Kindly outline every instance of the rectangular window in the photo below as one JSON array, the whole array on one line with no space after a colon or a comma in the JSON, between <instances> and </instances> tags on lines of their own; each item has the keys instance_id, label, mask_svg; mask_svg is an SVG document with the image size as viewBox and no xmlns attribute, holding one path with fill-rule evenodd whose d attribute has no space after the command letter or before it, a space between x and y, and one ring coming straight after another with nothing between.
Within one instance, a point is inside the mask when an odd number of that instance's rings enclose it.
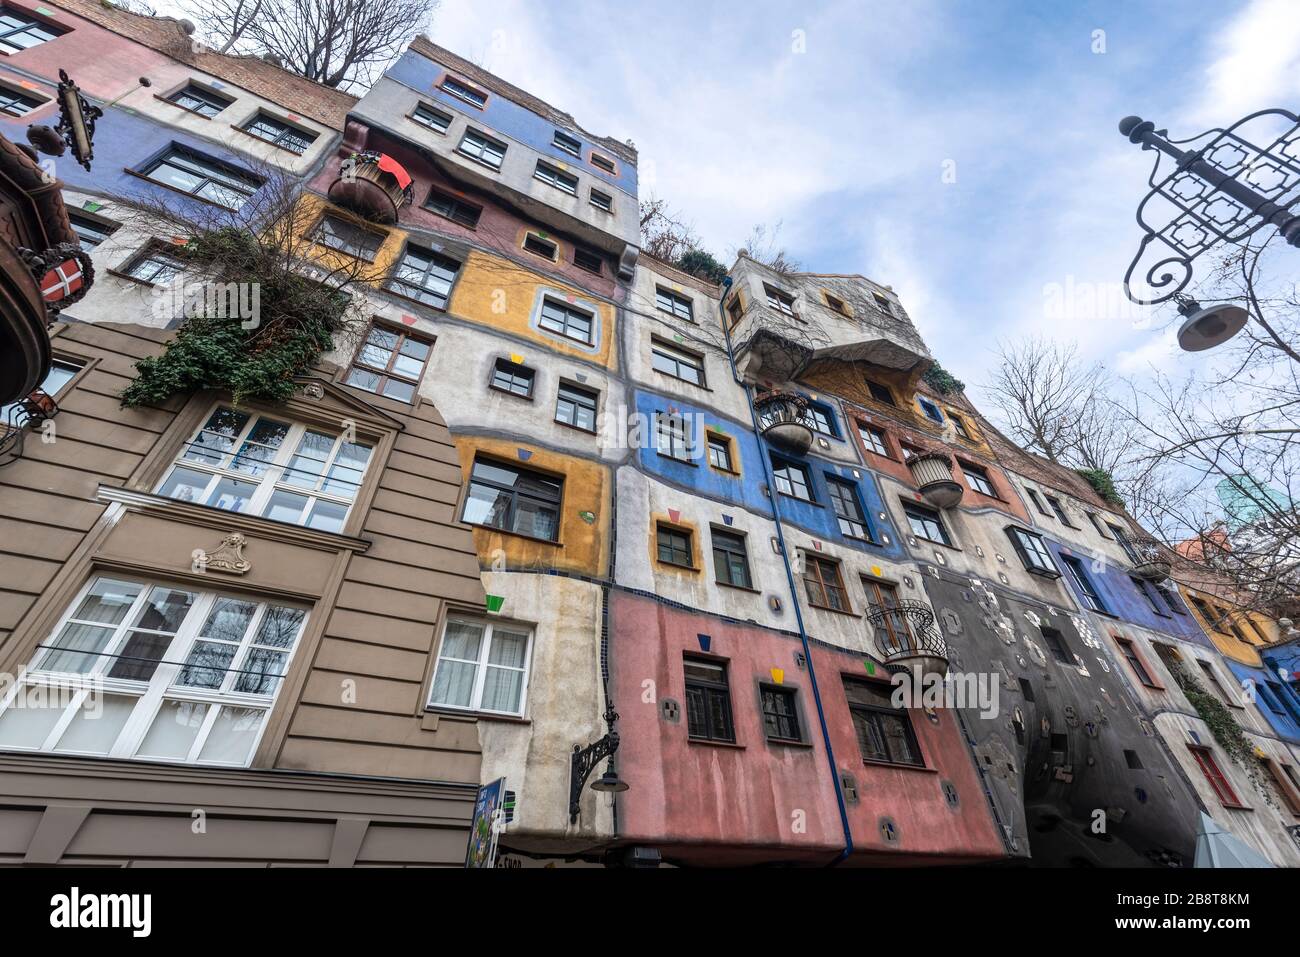
<instances>
[{"instance_id":1,"label":"rectangular window","mask_svg":"<svg viewBox=\"0 0 1300 957\"><path fill-rule=\"evenodd\" d=\"M923 454L925 450L910 443L900 441L899 445L905 462L918 455Z\"/></svg>"},{"instance_id":2,"label":"rectangular window","mask_svg":"<svg viewBox=\"0 0 1300 957\"><path fill-rule=\"evenodd\" d=\"M412 401L422 377L431 348L431 341L414 335L405 330L374 325L358 352L345 381L348 385L405 402Z\"/></svg>"},{"instance_id":3,"label":"rectangular window","mask_svg":"<svg viewBox=\"0 0 1300 957\"><path fill-rule=\"evenodd\" d=\"M742 303L738 293L730 299L726 306L726 310L731 323L732 328L741 321L744 311Z\"/></svg>"},{"instance_id":4,"label":"rectangular window","mask_svg":"<svg viewBox=\"0 0 1300 957\"><path fill-rule=\"evenodd\" d=\"M1085 513L1096 530L1101 537L1108 539L1112 537L1108 532L1104 523L1096 512L1085 510Z\"/></svg>"},{"instance_id":5,"label":"rectangular window","mask_svg":"<svg viewBox=\"0 0 1300 957\"><path fill-rule=\"evenodd\" d=\"M691 535L689 531L658 523L656 529L657 558L659 562L689 569L694 569Z\"/></svg>"},{"instance_id":6,"label":"rectangular window","mask_svg":"<svg viewBox=\"0 0 1300 957\"><path fill-rule=\"evenodd\" d=\"M56 38L66 31L36 20L21 12L8 7L0 7L0 52L15 53Z\"/></svg>"},{"instance_id":7,"label":"rectangular window","mask_svg":"<svg viewBox=\"0 0 1300 957\"><path fill-rule=\"evenodd\" d=\"M168 101L185 109L208 118L215 116L233 103L233 99L191 83L171 95Z\"/></svg>"},{"instance_id":8,"label":"rectangular window","mask_svg":"<svg viewBox=\"0 0 1300 957\"><path fill-rule=\"evenodd\" d=\"M577 195L578 185L578 178L549 164L542 160L538 160L535 169L534 178L558 189L570 195Z\"/></svg>"},{"instance_id":9,"label":"rectangular window","mask_svg":"<svg viewBox=\"0 0 1300 957\"><path fill-rule=\"evenodd\" d=\"M688 736L693 739L734 743L734 734L727 671L724 664L686 657L683 662L688 730Z\"/></svg>"},{"instance_id":10,"label":"rectangular window","mask_svg":"<svg viewBox=\"0 0 1300 957\"><path fill-rule=\"evenodd\" d=\"M916 537L931 542L950 546L951 542L941 517L938 512L915 503L903 502L903 509L912 534Z\"/></svg>"},{"instance_id":11,"label":"rectangular window","mask_svg":"<svg viewBox=\"0 0 1300 957\"><path fill-rule=\"evenodd\" d=\"M1218 798L1225 806L1234 807L1243 807L1233 789L1221 771L1214 758L1211 750L1207 747L1187 745L1201 771Z\"/></svg>"},{"instance_id":12,"label":"rectangular window","mask_svg":"<svg viewBox=\"0 0 1300 957\"><path fill-rule=\"evenodd\" d=\"M1023 564L1031 573L1053 578L1060 578L1060 573L1050 553L1042 539L1038 534L1013 526L1007 526L1006 531Z\"/></svg>"},{"instance_id":13,"label":"rectangular window","mask_svg":"<svg viewBox=\"0 0 1300 957\"><path fill-rule=\"evenodd\" d=\"M143 173L151 181L170 187L180 192L195 196L232 210L239 210L246 200L262 186L262 180L253 175L180 147L173 146L160 158L150 163Z\"/></svg>"},{"instance_id":14,"label":"rectangular window","mask_svg":"<svg viewBox=\"0 0 1300 957\"><path fill-rule=\"evenodd\" d=\"M526 398L532 397L535 374L533 370L504 358L498 358L495 362L490 386L494 389Z\"/></svg>"},{"instance_id":15,"label":"rectangular window","mask_svg":"<svg viewBox=\"0 0 1300 957\"><path fill-rule=\"evenodd\" d=\"M1232 706L1236 706L1234 699L1228 695L1227 690L1221 682L1213 665L1204 659L1194 658L1204 678L1209 684L1211 689L1220 699L1224 703Z\"/></svg>"},{"instance_id":16,"label":"rectangular window","mask_svg":"<svg viewBox=\"0 0 1300 957\"><path fill-rule=\"evenodd\" d=\"M920 767L925 765L907 709L895 707L892 700L892 684L845 678L844 685L847 701L863 759L869 761Z\"/></svg>"},{"instance_id":17,"label":"rectangular window","mask_svg":"<svg viewBox=\"0 0 1300 957\"><path fill-rule=\"evenodd\" d=\"M75 210L69 210L69 220L73 230L77 234L82 249L90 249L96 247L111 236L120 227L115 223L111 223L99 218L92 218Z\"/></svg>"},{"instance_id":18,"label":"rectangular window","mask_svg":"<svg viewBox=\"0 0 1300 957\"><path fill-rule=\"evenodd\" d=\"M614 162L605 156L593 152L590 157L591 164L601 170L612 175L616 174L617 170Z\"/></svg>"},{"instance_id":19,"label":"rectangular window","mask_svg":"<svg viewBox=\"0 0 1300 957\"><path fill-rule=\"evenodd\" d=\"M456 616L449 619L442 637L429 697L429 706L519 716L524 714L530 662L532 630L523 625Z\"/></svg>"},{"instance_id":20,"label":"rectangular window","mask_svg":"<svg viewBox=\"0 0 1300 957\"><path fill-rule=\"evenodd\" d=\"M705 385L704 364L703 357L698 354L687 352L657 338L652 338L652 367L658 371L678 379L700 386Z\"/></svg>"},{"instance_id":21,"label":"rectangular window","mask_svg":"<svg viewBox=\"0 0 1300 957\"><path fill-rule=\"evenodd\" d=\"M452 116L425 103L418 103L410 118L424 126L439 133L446 133L452 120Z\"/></svg>"},{"instance_id":22,"label":"rectangular window","mask_svg":"<svg viewBox=\"0 0 1300 957\"><path fill-rule=\"evenodd\" d=\"M1076 664L1074 657L1067 644L1063 633L1058 629L1045 625L1040 625L1039 628L1046 644L1058 662L1068 665Z\"/></svg>"},{"instance_id":23,"label":"rectangular window","mask_svg":"<svg viewBox=\"0 0 1300 957\"><path fill-rule=\"evenodd\" d=\"M1141 558L1125 529L1115 524L1107 523L1107 526L1110 530L1114 538L1121 546L1130 561L1136 565L1141 563Z\"/></svg>"},{"instance_id":24,"label":"rectangular window","mask_svg":"<svg viewBox=\"0 0 1300 957\"><path fill-rule=\"evenodd\" d=\"M600 255L590 250L575 245L573 261L576 266L597 275L602 274L602 259Z\"/></svg>"},{"instance_id":25,"label":"rectangular window","mask_svg":"<svg viewBox=\"0 0 1300 957\"><path fill-rule=\"evenodd\" d=\"M457 150L465 156L478 161L495 170L500 170L508 148L506 144L491 138L473 129L467 129L464 134Z\"/></svg>"},{"instance_id":26,"label":"rectangular window","mask_svg":"<svg viewBox=\"0 0 1300 957\"><path fill-rule=\"evenodd\" d=\"M732 461L731 440L724 436L711 434L707 438L709 464L713 467L720 470L734 473L735 469Z\"/></svg>"},{"instance_id":27,"label":"rectangular window","mask_svg":"<svg viewBox=\"0 0 1300 957\"><path fill-rule=\"evenodd\" d=\"M815 606L843 612L851 611L846 590L842 580L838 563L805 552L803 577L809 602Z\"/></svg>"},{"instance_id":28,"label":"rectangular window","mask_svg":"<svg viewBox=\"0 0 1300 957\"><path fill-rule=\"evenodd\" d=\"M1059 500L1047 495L1046 499L1056 517L1063 525L1073 528L1075 527L1068 516Z\"/></svg>"},{"instance_id":29,"label":"rectangular window","mask_svg":"<svg viewBox=\"0 0 1300 957\"><path fill-rule=\"evenodd\" d=\"M425 208L438 215L471 229L476 229L482 212L482 207L471 203L432 187L425 203Z\"/></svg>"},{"instance_id":30,"label":"rectangular window","mask_svg":"<svg viewBox=\"0 0 1300 957\"><path fill-rule=\"evenodd\" d=\"M878 309L885 314L889 316L893 316L894 312L892 304L887 298L880 294L873 292L873 298Z\"/></svg>"},{"instance_id":31,"label":"rectangular window","mask_svg":"<svg viewBox=\"0 0 1300 957\"><path fill-rule=\"evenodd\" d=\"M334 215L326 215L321 220L312 237L313 241L326 247L368 262L373 261L386 236Z\"/></svg>"},{"instance_id":32,"label":"rectangular window","mask_svg":"<svg viewBox=\"0 0 1300 957\"><path fill-rule=\"evenodd\" d=\"M1113 638L1130 667L1138 679L1144 686L1152 688L1161 687L1154 681L1131 640L1114 635Z\"/></svg>"},{"instance_id":33,"label":"rectangular window","mask_svg":"<svg viewBox=\"0 0 1300 957\"><path fill-rule=\"evenodd\" d=\"M1290 766L1280 766L1269 758L1260 758L1261 763L1268 772L1284 802L1294 816L1300 816L1300 793L1286 772L1290 772Z\"/></svg>"},{"instance_id":34,"label":"rectangular window","mask_svg":"<svg viewBox=\"0 0 1300 957\"><path fill-rule=\"evenodd\" d=\"M1051 514L1046 507L1040 495L1036 490L1026 487L1025 491L1039 513L1046 517L1051 517Z\"/></svg>"},{"instance_id":35,"label":"rectangular window","mask_svg":"<svg viewBox=\"0 0 1300 957\"><path fill-rule=\"evenodd\" d=\"M576 309L549 297L545 297L539 319L539 325L542 329L587 345L592 344L593 314Z\"/></svg>"},{"instance_id":36,"label":"rectangular window","mask_svg":"<svg viewBox=\"0 0 1300 957\"><path fill-rule=\"evenodd\" d=\"M793 462L773 460L772 464L775 483L778 491L782 494L808 502L814 502L808 470L803 466Z\"/></svg>"},{"instance_id":37,"label":"rectangular window","mask_svg":"<svg viewBox=\"0 0 1300 957\"><path fill-rule=\"evenodd\" d=\"M0 747L67 754L243 767L249 764L307 619L306 610L288 605L113 577L97 577L83 589L0 712ZM43 694L50 700L67 699L66 707L14 707L16 696ZM85 687L69 688L68 672L85 676Z\"/></svg>"},{"instance_id":38,"label":"rectangular window","mask_svg":"<svg viewBox=\"0 0 1300 957\"><path fill-rule=\"evenodd\" d=\"M38 389L50 397L57 398L59 393L81 369L81 365L56 359L51 364L50 371L40 383ZM7 430L15 427L15 423L20 420L17 415L22 403L12 403L0 406L0 438Z\"/></svg>"},{"instance_id":39,"label":"rectangular window","mask_svg":"<svg viewBox=\"0 0 1300 957\"><path fill-rule=\"evenodd\" d=\"M1163 617L1170 617L1154 588L1152 584L1135 576L1129 576L1134 586L1142 595L1154 614Z\"/></svg>"},{"instance_id":40,"label":"rectangular window","mask_svg":"<svg viewBox=\"0 0 1300 957\"><path fill-rule=\"evenodd\" d=\"M878 617L882 623L878 628L883 630L890 648L896 651L914 648L918 645L911 631L908 619L900 610L898 590L895 584L876 579L863 577L862 581L867 597L867 603L874 617Z\"/></svg>"},{"instance_id":41,"label":"rectangular window","mask_svg":"<svg viewBox=\"0 0 1300 957\"><path fill-rule=\"evenodd\" d=\"M959 460L960 466L965 476L968 486L974 491L989 497L998 497L987 471L979 466Z\"/></svg>"},{"instance_id":42,"label":"rectangular window","mask_svg":"<svg viewBox=\"0 0 1300 957\"><path fill-rule=\"evenodd\" d=\"M0 110L12 116L22 116L43 105L44 101L5 87L0 87Z\"/></svg>"},{"instance_id":43,"label":"rectangular window","mask_svg":"<svg viewBox=\"0 0 1300 957\"><path fill-rule=\"evenodd\" d=\"M791 689L766 685L762 685L760 691L765 733L768 740L796 742L802 741L800 726L797 710L795 691Z\"/></svg>"},{"instance_id":44,"label":"rectangular window","mask_svg":"<svg viewBox=\"0 0 1300 957\"><path fill-rule=\"evenodd\" d=\"M1070 575L1078 589L1086 606L1092 610L1104 614L1110 613L1083 567L1082 562L1075 556L1061 556Z\"/></svg>"},{"instance_id":45,"label":"rectangular window","mask_svg":"<svg viewBox=\"0 0 1300 957\"><path fill-rule=\"evenodd\" d=\"M690 463L695 457L689 422L684 416L656 411L656 448L659 455Z\"/></svg>"},{"instance_id":46,"label":"rectangular window","mask_svg":"<svg viewBox=\"0 0 1300 957\"><path fill-rule=\"evenodd\" d=\"M603 212L612 213L613 199L610 195L593 188L590 191L590 204Z\"/></svg>"},{"instance_id":47,"label":"rectangular window","mask_svg":"<svg viewBox=\"0 0 1300 957\"><path fill-rule=\"evenodd\" d=\"M896 403L891 390L887 386L867 378L866 383L870 394L873 399L881 403L892 407L896 407Z\"/></svg>"},{"instance_id":48,"label":"rectangular window","mask_svg":"<svg viewBox=\"0 0 1300 957\"><path fill-rule=\"evenodd\" d=\"M332 532L340 532L359 489L373 451L372 446L311 427L219 405L187 443L156 492L170 498Z\"/></svg>"},{"instance_id":49,"label":"rectangular window","mask_svg":"<svg viewBox=\"0 0 1300 957\"><path fill-rule=\"evenodd\" d=\"M845 317L850 317L849 311L843 300L823 290L823 294L828 307L837 313Z\"/></svg>"},{"instance_id":50,"label":"rectangular window","mask_svg":"<svg viewBox=\"0 0 1300 957\"><path fill-rule=\"evenodd\" d=\"M819 403L809 401L803 420L813 431L833 437L838 438L839 434L835 421L834 414L830 407Z\"/></svg>"},{"instance_id":51,"label":"rectangular window","mask_svg":"<svg viewBox=\"0 0 1300 957\"><path fill-rule=\"evenodd\" d=\"M954 427L956 434L961 438L968 441L973 441L972 436L963 418L949 410L948 417Z\"/></svg>"},{"instance_id":52,"label":"rectangular window","mask_svg":"<svg viewBox=\"0 0 1300 957\"><path fill-rule=\"evenodd\" d=\"M1187 611L1180 600L1175 589L1168 581L1157 583L1155 587L1158 593L1170 611L1176 615L1187 615Z\"/></svg>"},{"instance_id":53,"label":"rectangular window","mask_svg":"<svg viewBox=\"0 0 1300 957\"><path fill-rule=\"evenodd\" d=\"M447 93L464 101L478 108L483 108L487 101L487 94L449 76L444 78L440 85L441 89Z\"/></svg>"},{"instance_id":54,"label":"rectangular window","mask_svg":"<svg viewBox=\"0 0 1300 957\"><path fill-rule=\"evenodd\" d=\"M745 588L752 588L752 581L747 558L747 551L744 537L717 529L712 529L711 534L715 576L719 583Z\"/></svg>"},{"instance_id":55,"label":"rectangular window","mask_svg":"<svg viewBox=\"0 0 1300 957\"><path fill-rule=\"evenodd\" d=\"M442 310L446 308L450 291L461 264L456 261L424 248L409 243L385 286L391 291Z\"/></svg>"},{"instance_id":56,"label":"rectangular window","mask_svg":"<svg viewBox=\"0 0 1300 957\"><path fill-rule=\"evenodd\" d=\"M858 423L858 431L865 447L870 451L881 456L890 457L887 442L886 432L880 428L862 423Z\"/></svg>"},{"instance_id":57,"label":"rectangular window","mask_svg":"<svg viewBox=\"0 0 1300 957\"><path fill-rule=\"evenodd\" d=\"M942 424L944 420L942 412L934 403L922 396L918 396L917 400L924 414L936 423Z\"/></svg>"},{"instance_id":58,"label":"rectangular window","mask_svg":"<svg viewBox=\"0 0 1300 957\"><path fill-rule=\"evenodd\" d=\"M133 258L124 270L125 274L140 281L157 285L166 285L185 270L185 263L177 257L171 254L160 244L151 244L148 248Z\"/></svg>"},{"instance_id":59,"label":"rectangular window","mask_svg":"<svg viewBox=\"0 0 1300 957\"><path fill-rule=\"evenodd\" d=\"M558 259L558 245L534 233L529 232L524 237L523 249L535 255L553 262Z\"/></svg>"},{"instance_id":60,"label":"rectangular window","mask_svg":"<svg viewBox=\"0 0 1300 957\"><path fill-rule=\"evenodd\" d=\"M579 140L559 130L555 130L553 138L553 145L557 148L566 153L575 157L581 157L582 144Z\"/></svg>"},{"instance_id":61,"label":"rectangular window","mask_svg":"<svg viewBox=\"0 0 1300 957\"><path fill-rule=\"evenodd\" d=\"M594 391L566 383L560 383L557 393L556 421L590 432L596 432L597 407L598 394Z\"/></svg>"},{"instance_id":62,"label":"rectangular window","mask_svg":"<svg viewBox=\"0 0 1300 957\"><path fill-rule=\"evenodd\" d=\"M794 306L794 298L786 292L768 284L764 283L764 288L769 306L782 314L793 318L797 318Z\"/></svg>"},{"instance_id":63,"label":"rectangular window","mask_svg":"<svg viewBox=\"0 0 1300 957\"><path fill-rule=\"evenodd\" d=\"M472 469L463 517L465 523L490 527L547 541L558 541L560 506L563 480L534 471L492 460L476 459Z\"/></svg>"},{"instance_id":64,"label":"rectangular window","mask_svg":"<svg viewBox=\"0 0 1300 957\"><path fill-rule=\"evenodd\" d=\"M1194 607L1199 613L1204 621L1214 630L1222 634L1228 634L1222 624L1221 617L1213 612L1206 601L1197 595L1188 595L1189 599Z\"/></svg>"},{"instance_id":65,"label":"rectangular window","mask_svg":"<svg viewBox=\"0 0 1300 957\"><path fill-rule=\"evenodd\" d=\"M260 111L242 130L270 143L302 156L316 139L317 134L295 126Z\"/></svg>"},{"instance_id":66,"label":"rectangular window","mask_svg":"<svg viewBox=\"0 0 1300 957\"><path fill-rule=\"evenodd\" d=\"M656 286L656 308L659 310L689 322L694 322L692 299L661 286Z\"/></svg>"},{"instance_id":67,"label":"rectangular window","mask_svg":"<svg viewBox=\"0 0 1300 957\"><path fill-rule=\"evenodd\" d=\"M827 475L826 479L828 495L837 519L840 532L847 537L867 541L872 541L866 518L861 505L856 487L852 483Z\"/></svg>"}]
</instances>

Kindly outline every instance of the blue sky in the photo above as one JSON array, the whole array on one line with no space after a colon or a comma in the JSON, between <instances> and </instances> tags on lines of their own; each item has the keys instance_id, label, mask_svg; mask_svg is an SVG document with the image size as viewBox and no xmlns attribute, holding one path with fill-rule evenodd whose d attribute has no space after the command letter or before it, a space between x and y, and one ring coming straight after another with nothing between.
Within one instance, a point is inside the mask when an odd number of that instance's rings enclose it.
<instances>
[{"instance_id":1,"label":"blue sky","mask_svg":"<svg viewBox=\"0 0 1300 957\"><path fill-rule=\"evenodd\" d=\"M1135 112L1185 137L1265 107L1300 105L1300 9L1294 0L1107 2L960 0L783 3L680 0L650 4L521 0L444 0L433 21L431 38L567 111L592 132L633 140L640 151L642 191L666 198L685 215L720 258L740 244L754 223L781 224L780 242L812 272L859 272L896 289L938 360L967 383L985 382L995 339L1037 332L1079 342L1084 355L1127 373L1187 367L1162 323L1171 313L1126 308L1117 291L1140 234L1132 216L1145 187L1150 158L1117 134L1119 118ZM1071 290L1073 307L1062 311L1050 293Z\"/></svg>"}]
</instances>

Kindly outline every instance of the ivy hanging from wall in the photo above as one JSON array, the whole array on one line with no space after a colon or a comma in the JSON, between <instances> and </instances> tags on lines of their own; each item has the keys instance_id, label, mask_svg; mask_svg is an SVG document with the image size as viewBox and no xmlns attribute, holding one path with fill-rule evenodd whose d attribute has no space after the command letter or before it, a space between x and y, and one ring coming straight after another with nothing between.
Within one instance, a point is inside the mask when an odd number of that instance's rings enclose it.
<instances>
[{"instance_id":1,"label":"ivy hanging from wall","mask_svg":"<svg viewBox=\"0 0 1300 957\"><path fill-rule=\"evenodd\" d=\"M924 381L943 395L949 395L964 392L964 383L949 373L938 363L934 362L923 375Z\"/></svg>"},{"instance_id":2,"label":"ivy hanging from wall","mask_svg":"<svg viewBox=\"0 0 1300 957\"><path fill-rule=\"evenodd\" d=\"M1075 469L1076 473L1086 480L1103 500L1109 504L1121 507L1125 507L1125 502L1116 489L1112 475L1104 469Z\"/></svg>"}]
</instances>

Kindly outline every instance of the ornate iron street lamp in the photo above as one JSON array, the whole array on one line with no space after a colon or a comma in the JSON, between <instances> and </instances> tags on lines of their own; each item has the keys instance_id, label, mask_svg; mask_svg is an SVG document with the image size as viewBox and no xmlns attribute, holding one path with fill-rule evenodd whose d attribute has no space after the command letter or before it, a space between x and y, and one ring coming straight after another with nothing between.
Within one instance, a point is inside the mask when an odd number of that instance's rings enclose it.
<instances>
[{"instance_id":1,"label":"ornate iron street lamp","mask_svg":"<svg viewBox=\"0 0 1300 957\"><path fill-rule=\"evenodd\" d=\"M1158 152L1149 180L1150 190L1138 206L1136 217L1145 234L1125 275L1125 291L1130 300L1141 305L1156 305L1177 297L1193 278L1192 263L1202 254L1221 243L1240 244L1260 229L1272 225L1292 246L1300 246L1300 216L1293 211L1300 201L1300 116L1282 109L1256 112L1229 127L1212 129L1185 140L1171 140L1151 122L1132 115L1119 122L1119 131L1133 143ZM1240 316L1225 316L1219 306L1202 309L1195 303L1185 327L1199 320L1191 340L1203 349L1227 340L1241 325L1224 334ZM1174 168L1165 174L1161 171L1162 155L1174 159ZM1146 288L1135 293L1132 281L1135 273L1140 273ZM1261 146L1242 135L1245 128L1265 146Z\"/></svg>"},{"instance_id":2,"label":"ornate iron street lamp","mask_svg":"<svg viewBox=\"0 0 1300 957\"><path fill-rule=\"evenodd\" d=\"M611 758L618 749L620 738L614 727L619 717L607 697L607 706L603 716L609 730L602 738L585 747L574 745L571 761L570 822L575 824L579 818L582 788L596 765L605 758L611 759L604 775L590 786L597 792L621 792L629 790L629 785L618 778Z\"/></svg>"}]
</instances>

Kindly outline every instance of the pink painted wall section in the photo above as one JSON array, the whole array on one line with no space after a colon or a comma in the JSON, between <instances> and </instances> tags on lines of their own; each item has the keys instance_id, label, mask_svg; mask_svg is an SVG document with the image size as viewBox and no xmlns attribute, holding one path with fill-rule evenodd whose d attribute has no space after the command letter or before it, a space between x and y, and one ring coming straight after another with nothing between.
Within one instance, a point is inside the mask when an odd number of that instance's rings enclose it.
<instances>
[{"instance_id":1,"label":"pink painted wall section","mask_svg":"<svg viewBox=\"0 0 1300 957\"><path fill-rule=\"evenodd\" d=\"M745 848L783 848L776 859L829 861L844 847L843 834L807 672L795 664L799 641L761 628L728 624L624 593L610 593L610 682L620 717L619 773L632 787L619 798L619 834L628 841L659 845L697 845L695 854L721 864L743 858ZM916 858L917 863L962 859L996 859L1006 855L970 756L953 714L940 712L937 725L919 710L911 716L927 768L910 769L864 764L843 691L841 674L866 676L862 658L814 647L814 658L838 767L854 775L861 801L847 806L857 852L867 857ZM734 748L687 741L683 654L701 655L700 633L710 636L709 654L727 663L736 741ZM759 683L773 683L772 668L783 669L783 686L796 689L806 746L769 744L764 733L758 697ZM659 707L665 697L677 701L683 710L679 722L666 721ZM880 832L880 817L892 818L899 840L888 845ZM957 808L949 807L941 784L951 781L959 797Z\"/></svg>"}]
</instances>

